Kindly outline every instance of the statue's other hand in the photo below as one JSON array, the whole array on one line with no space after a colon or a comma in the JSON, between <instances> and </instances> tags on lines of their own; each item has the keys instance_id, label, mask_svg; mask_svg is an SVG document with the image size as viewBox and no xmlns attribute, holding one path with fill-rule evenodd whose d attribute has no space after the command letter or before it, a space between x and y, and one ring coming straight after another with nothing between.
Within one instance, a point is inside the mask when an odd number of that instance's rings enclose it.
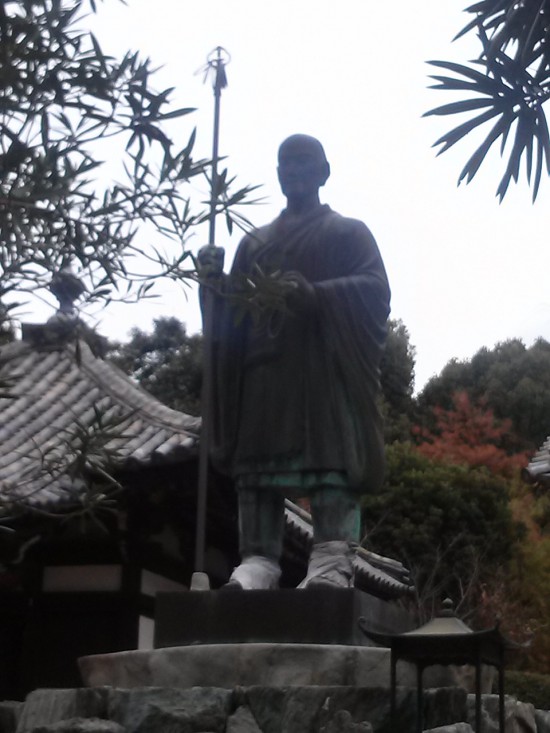
<instances>
[{"instance_id":1,"label":"statue's other hand","mask_svg":"<svg viewBox=\"0 0 550 733\"><path fill-rule=\"evenodd\" d=\"M208 244L199 249L196 259L197 272L200 280L207 279L213 277L218 277L222 274L224 265L225 251L223 248L212 244Z\"/></svg>"},{"instance_id":2,"label":"statue's other hand","mask_svg":"<svg viewBox=\"0 0 550 733\"><path fill-rule=\"evenodd\" d=\"M282 278L283 282L288 288L287 302L290 309L299 313L307 313L314 309L316 300L316 294L313 286L300 272L294 271L289 271L284 274Z\"/></svg>"}]
</instances>

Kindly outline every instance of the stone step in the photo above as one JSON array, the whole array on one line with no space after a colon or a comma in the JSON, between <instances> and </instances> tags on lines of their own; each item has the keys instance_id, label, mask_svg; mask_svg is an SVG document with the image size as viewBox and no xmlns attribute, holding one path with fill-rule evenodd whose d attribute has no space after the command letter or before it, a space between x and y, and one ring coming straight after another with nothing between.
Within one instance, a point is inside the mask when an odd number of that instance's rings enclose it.
<instances>
[{"instance_id":1,"label":"stone step","mask_svg":"<svg viewBox=\"0 0 550 733\"><path fill-rule=\"evenodd\" d=\"M137 650L86 656L78 660L81 677L87 687L96 687L104 685L127 688L149 686L179 687L212 686L228 688L253 685L276 686L323 685L345 685L390 689L390 650L386 648L330 644L293 644L259 643L229 644L201 644L146 650ZM473 691L473 675L467 675L469 668L432 666L424 670L423 683L424 688L461 685L469 691ZM416 686L416 669L404 660L397 663L397 685L411 687ZM488 674L484 692L490 692L492 675Z\"/></svg>"},{"instance_id":2,"label":"stone step","mask_svg":"<svg viewBox=\"0 0 550 733\"><path fill-rule=\"evenodd\" d=\"M127 688L153 686L187 688L199 686L211 686L229 688L254 685L271 686L338 685L390 688L390 650L385 648L343 645L300 644L249 643L245 644L204 644L93 655L78 659L81 676L85 685L90 687L109 686ZM409 664L398 663L398 685L415 686L415 673ZM426 685L431 684L426 671Z\"/></svg>"}]
</instances>

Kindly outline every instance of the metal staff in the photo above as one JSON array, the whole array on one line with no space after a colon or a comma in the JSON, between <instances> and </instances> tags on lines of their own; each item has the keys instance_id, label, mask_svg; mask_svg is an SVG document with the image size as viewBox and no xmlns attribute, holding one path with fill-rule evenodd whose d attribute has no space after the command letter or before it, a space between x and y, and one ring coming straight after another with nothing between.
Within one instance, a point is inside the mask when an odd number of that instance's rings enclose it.
<instances>
[{"instance_id":1,"label":"metal staff","mask_svg":"<svg viewBox=\"0 0 550 733\"><path fill-rule=\"evenodd\" d=\"M212 173L211 194L209 228L209 244L215 244L215 225L217 210L216 212L219 192L218 187L218 176L217 172L219 157L219 135L221 90L227 86L227 79L225 71L225 66L230 62L230 57L226 50L219 46L209 55L207 62L207 72L213 71L213 89L215 102L214 107L213 141L212 150Z\"/></svg>"},{"instance_id":2,"label":"metal staff","mask_svg":"<svg viewBox=\"0 0 550 733\"><path fill-rule=\"evenodd\" d=\"M207 503L209 440L209 419L212 396L212 347L213 301L211 289L205 287L203 293L203 380L201 400L201 411L202 419L200 441L196 532L195 557L195 572L191 586L207 588L207 580L204 576L204 565ZM219 155L218 149L219 141L220 108L221 90L228 85L224 67L230 62L230 55L220 45L208 56L205 68L205 78L212 77L215 103L214 113L210 209L209 224L209 245L215 245L215 226L219 193L218 169Z\"/></svg>"}]
</instances>

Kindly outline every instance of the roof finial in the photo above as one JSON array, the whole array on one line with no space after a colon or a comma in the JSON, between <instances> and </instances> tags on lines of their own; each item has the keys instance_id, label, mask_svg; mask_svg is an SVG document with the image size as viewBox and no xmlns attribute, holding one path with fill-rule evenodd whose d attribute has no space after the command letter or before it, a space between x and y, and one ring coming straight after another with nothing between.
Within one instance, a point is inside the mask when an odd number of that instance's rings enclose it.
<instances>
[{"instance_id":1,"label":"roof finial","mask_svg":"<svg viewBox=\"0 0 550 733\"><path fill-rule=\"evenodd\" d=\"M59 303L58 315L76 316L76 309L74 303L85 291L85 287L78 277L74 274L69 265L66 265L53 275L49 287L51 293L55 296Z\"/></svg>"}]
</instances>

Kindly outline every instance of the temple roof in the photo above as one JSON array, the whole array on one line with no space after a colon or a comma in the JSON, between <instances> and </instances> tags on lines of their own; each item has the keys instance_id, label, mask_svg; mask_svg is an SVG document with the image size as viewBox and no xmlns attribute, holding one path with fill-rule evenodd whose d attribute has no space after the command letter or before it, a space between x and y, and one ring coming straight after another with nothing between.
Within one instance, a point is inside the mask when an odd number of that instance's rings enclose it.
<instances>
[{"instance_id":1,"label":"temple roof","mask_svg":"<svg viewBox=\"0 0 550 733\"><path fill-rule=\"evenodd\" d=\"M522 478L529 483L536 484L540 484L544 486L550 486L550 438L549 436L536 453L529 463L522 471Z\"/></svg>"},{"instance_id":2,"label":"temple roof","mask_svg":"<svg viewBox=\"0 0 550 733\"><path fill-rule=\"evenodd\" d=\"M150 395L113 364L102 358L103 340L76 318L59 313L45 325L29 324L23 327L23 339L0 347L0 492L6 498L23 501L31 507L58 510L73 499L79 479L69 475L63 469L74 442L89 434L102 435L101 450L109 455L113 470L138 470L144 467L182 463L197 456L201 419L171 409ZM406 569L399 563L359 548L355 562L356 586L385 598L400 597L412 587ZM288 500L285 508L287 532L305 549L312 541L311 515Z\"/></svg>"},{"instance_id":3,"label":"temple roof","mask_svg":"<svg viewBox=\"0 0 550 733\"><path fill-rule=\"evenodd\" d=\"M3 346L0 351L0 383L5 385L0 398L0 481L3 493L9 492L13 498L23 499L30 505L45 506L67 502L70 488L77 488L78 479L74 480L56 470L72 446L87 434L103 435L102 450L112 458L112 466L117 469L130 469L154 464L179 462L196 454L201 419L172 410L151 396L114 365L94 353L99 342L91 338L83 324L79 323L81 333L72 338L74 324L64 324L62 319L53 319L44 326L29 325L23 328L23 340Z\"/></svg>"}]
</instances>

